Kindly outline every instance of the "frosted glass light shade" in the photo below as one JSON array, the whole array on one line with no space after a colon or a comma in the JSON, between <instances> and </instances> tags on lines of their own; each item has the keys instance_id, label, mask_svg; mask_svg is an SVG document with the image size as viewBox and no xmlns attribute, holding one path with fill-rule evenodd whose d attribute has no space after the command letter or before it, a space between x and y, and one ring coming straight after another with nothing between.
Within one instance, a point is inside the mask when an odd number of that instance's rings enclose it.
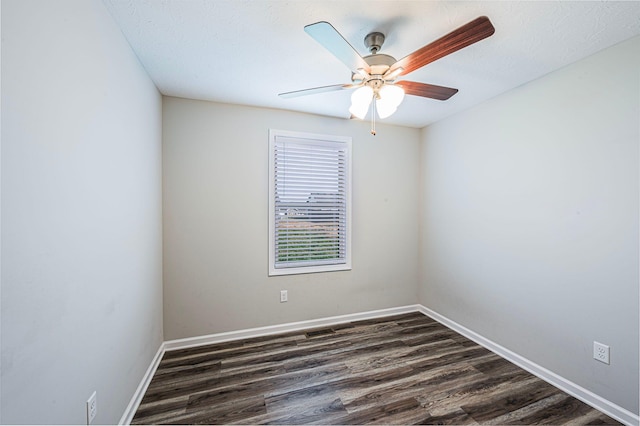
<instances>
[{"instance_id":1,"label":"frosted glass light shade","mask_svg":"<svg viewBox=\"0 0 640 426\"><path fill-rule=\"evenodd\" d=\"M394 113L404 97L404 91L401 87L387 84L378 91L379 96L376 102L376 107L380 118L383 119L388 117Z\"/></svg>"},{"instance_id":2,"label":"frosted glass light shade","mask_svg":"<svg viewBox=\"0 0 640 426\"><path fill-rule=\"evenodd\" d=\"M373 97L373 89L368 86L362 86L352 93L351 100L352 104L350 108L349 107L349 112L360 119L364 119L367 113L368 109Z\"/></svg>"},{"instance_id":3,"label":"frosted glass light shade","mask_svg":"<svg viewBox=\"0 0 640 426\"><path fill-rule=\"evenodd\" d=\"M385 102L388 101L397 107L403 100L405 94L403 89L401 87L393 85L386 84L380 88L379 92L380 98L384 100Z\"/></svg>"},{"instance_id":4,"label":"frosted glass light shade","mask_svg":"<svg viewBox=\"0 0 640 426\"><path fill-rule=\"evenodd\" d=\"M390 116L397 110L397 106L391 102L383 98L376 100L376 109L378 113L378 116L382 119L386 118Z\"/></svg>"}]
</instances>

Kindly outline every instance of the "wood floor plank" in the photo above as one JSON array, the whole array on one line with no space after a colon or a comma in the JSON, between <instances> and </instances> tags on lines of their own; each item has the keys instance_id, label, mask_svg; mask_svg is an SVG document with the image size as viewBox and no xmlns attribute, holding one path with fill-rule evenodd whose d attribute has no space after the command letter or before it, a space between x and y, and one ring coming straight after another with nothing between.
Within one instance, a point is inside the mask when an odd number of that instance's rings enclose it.
<instances>
[{"instance_id":1,"label":"wood floor plank","mask_svg":"<svg viewBox=\"0 0 640 426\"><path fill-rule=\"evenodd\" d=\"M486 400L491 400L505 391L509 391L518 392L520 387L529 385L539 380L526 372L519 372L510 378L489 376L468 382L457 388L443 390L439 389L429 394L418 397L418 400L433 413L448 412L463 405L476 404Z\"/></svg>"},{"instance_id":2,"label":"wood floor plank","mask_svg":"<svg viewBox=\"0 0 640 426\"><path fill-rule=\"evenodd\" d=\"M495 395L488 401L483 401L473 404L463 404L459 407L480 423L507 414L512 411L516 410L559 393L560 391L552 386L539 380L535 380L529 385L515 389L511 388L507 389L503 392ZM550 407L540 407L546 410Z\"/></svg>"},{"instance_id":3,"label":"wood floor plank","mask_svg":"<svg viewBox=\"0 0 640 426\"><path fill-rule=\"evenodd\" d=\"M562 392L557 392L557 393L522 407L508 412L503 415L499 416L483 421L483 424L488 425L510 425L514 424L521 419L546 408L564 399L567 395ZM597 415L602 414L593 409L593 412Z\"/></svg>"},{"instance_id":4,"label":"wood floor plank","mask_svg":"<svg viewBox=\"0 0 640 426\"><path fill-rule=\"evenodd\" d=\"M269 413L271 418L265 424L293 425L310 424L316 422L327 424L330 419L340 418L346 412L339 398L333 398L332 400L318 404L319 403L311 404L307 401L303 404L301 404L299 409L292 410L287 408L273 413Z\"/></svg>"},{"instance_id":5,"label":"wood floor plank","mask_svg":"<svg viewBox=\"0 0 640 426\"><path fill-rule=\"evenodd\" d=\"M379 404L368 410L364 410L353 412L339 418L331 419L329 424L336 424L340 425L349 424L406 424L413 423L412 419L417 419L423 417L426 413L415 398L406 398Z\"/></svg>"},{"instance_id":6,"label":"wood floor plank","mask_svg":"<svg viewBox=\"0 0 640 426\"><path fill-rule=\"evenodd\" d=\"M266 413L264 398L260 397L253 398L235 401L231 403L214 406L205 406L185 412L171 419L167 424L217 424L244 423L247 419L259 414Z\"/></svg>"},{"instance_id":7,"label":"wood floor plank","mask_svg":"<svg viewBox=\"0 0 640 426\"><path fill-rule=\"evenodd\" d=\"M581 417L592 411L592 407L568 395L565 398L547 407L543 410L539 410L514 422L514 424L527 424L525 425L540 424L553 425L567 423L567 422Z\"/></svg>"},{"instance_id":8,"label":"wood floor plank","mask_svg":"<svg viewBox=\"0 0 640 426\"><path fill-rule=\"evenodd\" d=\"M478 423L462 409L458 408L451 412L435 416L430 414L426 417L416 422L415 424L426 425L473 425Z\"/></svg>"},{"instance_id":9,"label":"wood floor plank","mask_svg":"<svg viewBox=\"0 0 640 426\"><path fill-rule=\"evenodd\" d=\"M341 397L348 411L352 412L371 408L385 401L401 398L416 398L437 391L444 391L461 387L470 381L485 377L470 366L461 365L455 369L444 367L415 375L403 381L402 380L367 388L346 391L341 393Z\"/></svg>"},{"instance_id":10,"label":"wood floor plank","mask_svg":"<svg viewBox=\"0 0 640 426\"><path fill-rule=\"evenodd\" d=\"M280 394L266 398L267 412L271 418L267 423L292 424L302 424L325 420L343 415L347 413L342 402L335 392L328 392L326 391L318 392L318 388L311 387L306 391L297 391L284 394Z\"/></svg>"},{"instance_id":11,"label":"wood floor plank","mask_svg":"<svg viewBox=\"0 0 640 426\"><path fill-rule=\"evenodd\" d=\"M165 353L133 419L133 424L563 424L620 424L605 415L557 389L421 313L414 312L317 328L169 351Z\"/></svg>"},{"instance_id":12,"label":"wood floor plank","mask_svg":"<svg viewBox=\"0 0 640 426\"><path fill-rule=\"evenodd\" d=\"M134 418L131 424L162 424L168 422L177 415L183 414L186 410L186 405L188 401L188 396L179 396L181 397L168 398L150 402L142 402L137 410Z\"/></svg>"}]
</instances>

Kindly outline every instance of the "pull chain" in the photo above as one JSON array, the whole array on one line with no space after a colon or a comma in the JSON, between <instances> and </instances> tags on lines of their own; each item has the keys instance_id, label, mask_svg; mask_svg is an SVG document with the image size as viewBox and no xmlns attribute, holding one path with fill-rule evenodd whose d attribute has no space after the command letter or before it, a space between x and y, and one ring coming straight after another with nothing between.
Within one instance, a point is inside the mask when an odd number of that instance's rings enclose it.
<instances>
[{"instance_id":1,"label":"pull chain","mask_svg":"<svg viewBox=\"0 0 640 426\"><path fill-rule=\"evenodd\" d=\"M371 117L371 135L375 136L376 134L375 126L376 108L376 103L375 94L371 103L372 104L371 108L371 112L372 116Z\"/></svg>"}]
</instances>

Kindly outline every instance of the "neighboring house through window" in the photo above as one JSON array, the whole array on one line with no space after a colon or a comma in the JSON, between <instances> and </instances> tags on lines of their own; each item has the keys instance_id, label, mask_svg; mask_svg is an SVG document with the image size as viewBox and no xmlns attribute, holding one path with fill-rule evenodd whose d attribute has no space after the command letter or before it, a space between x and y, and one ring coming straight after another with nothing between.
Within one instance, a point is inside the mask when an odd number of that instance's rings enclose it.
<instances>
[{"instance_id":1,"label":"neighboring house through window","mask_svg":"<svg viewBox=\"0 0 640 426\"><path fill-rule=\"evenodd\" d=\"M345 270L351 269L351 137L322 135L278 130L269 130L269 275L280 275Z\"/></svg>"}]
</instances>

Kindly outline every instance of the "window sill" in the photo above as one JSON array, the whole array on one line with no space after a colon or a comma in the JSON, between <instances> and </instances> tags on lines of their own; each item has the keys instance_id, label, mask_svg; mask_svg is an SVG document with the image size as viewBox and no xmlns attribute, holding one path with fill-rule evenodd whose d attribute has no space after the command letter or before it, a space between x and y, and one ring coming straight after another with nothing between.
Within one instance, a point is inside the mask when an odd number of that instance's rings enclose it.
<instances>
[{"instance_id":1,"label":"window sill","mask_svg":"<svg viewBox=\"0 0 640 426\"><path fill-rule=\"evenodd\" d=\"M348 271L352 269L351 264L347 263L348 264L332 265L311 266L303 267L277 268L270 267L269 272L269 276L295 275L302 274L318 273L327 272Z\"/></svg>"}]
</instances>

